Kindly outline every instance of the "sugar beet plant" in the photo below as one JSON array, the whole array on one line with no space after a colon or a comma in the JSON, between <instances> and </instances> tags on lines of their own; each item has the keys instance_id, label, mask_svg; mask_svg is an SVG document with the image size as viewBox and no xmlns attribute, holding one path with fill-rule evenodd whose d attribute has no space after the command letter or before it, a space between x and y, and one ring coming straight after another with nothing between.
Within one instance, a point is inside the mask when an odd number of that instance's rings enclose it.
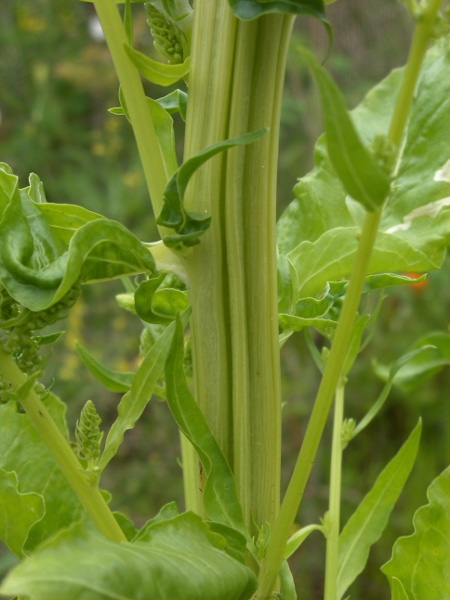
<instances>
[{"instance_id":1,"label":"sugar beet plant","mask_svg":"<svg viewBox=\"0 0 450 600\"><path fill-rule=\"evenodd\" d=\"M345 392L351 366L370 339L386 288L412 282L402 272L425 272L441 267L450 237L450 41L446 9L441 0L405 1L416 24L407 64L377 85L350 116L334 81L306 48L298 48L320 91L325 132L316 145L314 170L296 184L296 197L276 225L275 200L280 107L286 59L294 17L317 17L333 39L322 0L194 0L153 0L133 8L145 11L161 61L153 60L134 49L132 3L126 2L122 14L113 0L94 0L120 83L120 106L110 110L131 122L162 241L143 243L122 225L78 206L48 203L40 179L32 173L28 187L19 190L17 178L4 163L0 171L0 278L1 344L0 531L3 541L20 560L3 581L1 593L34 600L71 599L171 600L294 599L303 582L293 580L287 561L311 531L318 530L326 537L324 600L340 600L365 566L370 547L380 537L416 458L421 427L419 422L343 528L340 522L341 467L344 448L375 418L396 381L413 379L449 362L450 337L443 332L423 338L386 370L384 389L362 421L345 418ZM44 365L42 349L59 338L53 326L74 305L82 285L122 278L125 288L118 301L142 321L142 362L135 374L112 372L79 347L80 359L107 389L123 393L116 420L104 436L94 402L88 400L70 437L62 402L40 383ZM100 478L123 441L125 432L133 428L153 394L167 402L180 430L186 511L168 503L139 530L123 515L112 512ZM428 504L416 513L414 534L395 543L391 560L383 567L394 600L435 600L450 597L448 566L450 554L450 473L448 469L431 483ZM322 378L294 471L280 506L280 450L281 446L280 347L290 335L303 330ZM329 508L321 523L295 527L295 520L333 399L334 411ZM180 167L176 159L172 115L176 112L185 120L184 160ZM141 75L161 87L185 80L185 87L155 99L144 96Z\"/></svg>"}]
</instances>

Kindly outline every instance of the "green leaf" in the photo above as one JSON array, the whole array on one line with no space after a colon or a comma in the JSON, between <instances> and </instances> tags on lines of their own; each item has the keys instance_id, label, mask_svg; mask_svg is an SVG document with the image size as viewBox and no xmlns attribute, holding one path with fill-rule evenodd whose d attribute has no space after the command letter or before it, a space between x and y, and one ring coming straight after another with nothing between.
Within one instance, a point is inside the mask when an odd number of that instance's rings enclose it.
<instances>
[{"instance_id":1,"label":"green leaf","mask_svg":"<svg viewBox=\"0 0 450 600\"><path fill-rule=\"evenodd\" d=\"M149 97L146 97L148 107L158 140L159 146L162 154L167 180L171 177L178 168L175 146L175 137L174 133L173 120L168 110L166 110L161 101L156 101ZM121 107L109 109L110 112L116 115L125 115L128 120L130 120L125 98L121 87L119 90L119 98ZM172 113L176 111L173 106L174 101L167 103L173 107ZM165 98L173 97L174 92Z\"/></svg>"},{"instance_id":2,"label":"green leaf","mask_svg":"<svg viewBox=\"0 0 450 600\"><path fill-rule=\"evenodd\" d=\"M77 353L94 378L110 391L117 393L126 393L131 387L132 381L135 374L134 372L127 372L123 373L114 371L107 368L94 358L84 347L77 343L76 346Z\"/></svg>"},{"instance_id":3,"label":"green leaf","mask_svg":"<svg viewBox=\"0 0 450 600\"><path fill-rule=\"evenodd\" d=\"M0 538L9 549L17 556L21 558L24 556L23 552L23 548L30 530L33 525L42 519L45 513L45 508L44 501L42 496L33 492L23 493L19 492L17 474L14 472L7 472L0 468Z\"/></svg>"},{"instance_id":4,"label":"green leaf","mask_svg":"<svg viewBox=\"0 0 450 600\"><path fill-rule=\"evenodd\" d=\"M295 582L287 561L286 560L282 563L279 574L282 592L282 600L297 600L297 595L296 591Z\"/></svg>"},{"instance_id":5,"label":"green leaf","mask_svg":"<svg viewBox=\"0 0 450 600\"><path fill-rule=\"evenodd\" d=\"M278 13L285 13L299 15L306 15L316 17L324 21L325 19L325 12L323 0L229 0L230 6L237 17L244 20L252 20L265 14Z\"/></svg>"},{"instance_id":6,"label":"green leaf","mask_svg":"<svg viewBox=\"0 0 450 600\"><path fill-rule=\"evenodd\" d=\"M414 349L408 352L395 361L386 371L386 377L381 377L386 383L383 389L375 402L366 414L357 425L352 432L351 439L352 439L368 426L372 421L384 405L387 399L398 372L410 362L415 360L419 356L428 352L433 347L426 345ZM378 366L374 367L375 372L379 375Z\"/></svg>"},{"instance_id":7,"label":"green leaf","mask_svg":"<svg viewBox=\"0 0 450 600\"><path fill-rule=\"evenodd\" d=\"M162 106L169 114L179 113L184 122L186 119L187 107L187 103L188 97L187 93L177 89L169 94L156 100L156 102Z\"/></svg>"},{"instance_id":8,"label":"green leaf","mask_svg":"<svg viewBox=\"0 0 450 600\"><path fill-rule=\"evenodd\" d=\"M391 600L409 600L406 592L400 580L395 577L393 577L390 583L391 583L391 590L392 594L391 596Z\"/></svg>"},{"instance_id":9,"label":"green leaf","mask_svg":"<svg viewBox=\"0 0 450 600\"><path fill-rule=\"evenodd\" d=\"M99 469L101 473L115 455L122 442L126 431L132 429L144 410L151 398L155 387L163 375L166 362L170 350L175 328L175 323L171 323L152 346L133 378L130 390L123 396L118 406L118 417L111 427L106 439L105 447L99 462ZM185 325L189 318L189 313L187 310L182 317Z\"/></svg>"},{"instance_id":10,"label":"green leaf","mask_svg":"<svg viewBox=\"0 0 450 600\"><path fill-rule=\"evenodd\" d=\"M194 446L202 463L207 480L204 490L204 504L207 515L212 520L237 530L244 536L248 536L243 520L242 510L237 495L233 474L212 433L198 404L189 390L184 373L184 358L183 327L181 321L177 318L175 332L169 357L166 366L166 378L167 400L171 411L180 429Z\"/></svg>"},{"instance_id":11,"label":"green leaf","mask_svg":"<svg viewBox=\"0 0 450 600\"><path fill-rule=\"evenodd\" d=\"M323 534L324 528L322 525L315 524L311 524L300 529L293 534L288 540L285 549L284 554L284 558L287 559L295 552L313 531L321 531Z\"/></svg>"},{"instance_id":12,"label":"green leaf","mask_svg":"<svg viewBox=\"0 0 450 600\"><path fill-rule=\"evenodd\" d=\"M171 322L175 319L176 315L181 313L188 308L188 301L186 292L176 289L167 287L158 289L160 285L166 277L166 273L148 279L140 284L135 292L134 298L135 302L134 307L138 316L145 322L155 324L167 324Z\"/></svg>"},{"instance_id":13,"label":"green leaf","mask_svg":"<svg viewBox=\"0 0 450 600\"><path fill-rule=\"evenodd\" d=\"M390 179L378 165L374 155L365 147L358 134L348 112L342 95L339 89L326 72L316 61L312 54L304 48L298 48L313 72L320 90L327 147L329 156L335 170L348 194L355 200L359 202L369 211L373 211L379 208L386 199L390 189Z\"/></svg>"},{"instance_id":14,"label":"green leaf","mask_svg":"<svg viewBox=\"0 0 450 600\"><path fill-rule=\"evenodd\" d=\"M450 596L449 560L450 551L450 466L430 484L427 494L429 503L419 509L414 516L414 532L411 536L399 538L395 543L391 560L383 566L381 570L389 580L394 598L394 578L398 579L404 589L405 593L403 597L409 600L441 600Z\"/></svg>"},{"instance_id":15,"label":"green leaf","mask_svg":"<svg viewBox=\"0 0 450 600\"><path fill-rule=\"evenodd\" d=\"M427 53L412 109L410 121L399 161L394 188L384 208L374 256L370 266L370 274L397 271L425 272L441 267L450 239L450 182L444 167L448 160L447 143L450 133L450 81L446 74L450 68L450 40L442 40ZM348 196L338 177L327 152L324 135L317 143L315 154L315 169L300 181L295 188L296 198L282 216L278 224L277 241L281 257L291 262L292 292L293 303L303 296L316 296L324 289L326 282L348 277L352 267L360 221ZM386 134L389 128L393 107L403 76L402 70L396 70L370 92L360 106L352 112L352 118L362 142L368 147L378 133Z\"/></svg>"},{"instance_id":16,"label":"green leaf","mask_svg":"<svg viewBox=\"0 0 450 600\"><path fill-rule=\"evenodd\" d=\"M123 45L131 61L143 76L154 84L167 87L173 85L189 73L190 63L190 59L188 56L182 64L164 64L149 58L140 52L127 45Z\"/></svg>"},{"instance_id":17,"label":"green leaf","mask_svg":"<svg viewBox=\"0 0 450 600\"><path fill-rule=\"evenodd\" d=\"M377 364L374 365L374 370L377 375L385 381L390 381L394 385L405 393L409 393L419 387L427 380L439 372L446 366L450 365L450 334L443 332L435 332L420 338L406 355L394 363L390 368Z\"/></svg>"},{"instance_id":18,"label":"green leaf","mask_svg":"<svg viewBox=\"0 0 450 600\"><path fill-rule=\"evenodd\" d=\"M184 197L187 186L192 176L197 169L210 158L217 154L235 146L251 144L261 138L268 130L262 129L257 131L249 133L211 145L183 163L168 182L164 194L164 204L160 214L157 219L157 224L176 230L176 234L166 236L162 239L167 246L181 249L184 245L189 247L199 243L199 238L210 226L210 216L186 211L183 204Z\"/></svg>"},{"instance_id":19,"label":"green leaf","mask_svg":"<svg viewBox=\"0 0 450 600\"><path fill-rule=\"evenodd\" d=\"M12 403L0 407L0 469L16 473L19 489L22 494L36 494L44 498L45 506L45 515L32 526L26 540L24 551L28 554L39 544L61 529L78 521L84 516L84 509L45 445L26 414L19 414ZM51 392L46 398L46 405L61 430L67 436L67 427L65 423L65 407ZM14 526L20 529L20 524Z\"/></svg>"},{"instance_id":20,"label":"green leaf","mask_svg":"<svg viewBox=\"0 0 450 600\"><path fill-rule=\"evenodd\" d=\"M421 432L421 423L420 421L397 454L388 464L380 474L371 490L365 497L345 526L340 535L339 544L338 574L337 578L338 599L342 598L345 592L351 584L362 571L366 563L371 545L379 539L387 523L390 514L405 484L416 458Z\"/></svg>"},{"instance_id":21,"label":"green leaf","mask_svg":"<svg viewBox=\"0 0 450 600\"><path fill-rule=\"evenodd\" d=\"M0 279L10 295L24 306L34 311L46 309L64 296L79 279L85 283L111 279L154 270L154 261L150 253L133 234L119 223L102 218L81 208L64 205L36 204L16 189L0 223Z\"/></svg>"},{"instance_id":22,"label":"green leaf","mask_svg":"<svg viewBox=\"0 0 450 600\"><path fill-rule=\"evenodd\" d=\"M294 297L301 298L315 296L323 290L327 282L347 277L351 272L358 241L359 229L354 227L344 228L336 227L323 234L318 240L312 243L307 241L300 244L287 256L291 266L291 275ZM388 271L414 271L433 270L439 267L442 261L441 247L434 253L428 253L419 248L414 247L413 241L385 233L379 232L376 239L369 266L370 273L378 273ZM444 234L443 228L437 235Z\"/></svg>"},{"instance_id":23,"label":"green leaf","mask_svg":"<svg viewBox=\"0 0 450 600\"><path fill-rule=\"evenodd\" d=\"M29 596L31 600L75 600L81 598L85 600L146 600L154 597L160 600L172 600L183 597L192 600L245 600L251 597L257 585L256 577L250 569L229 557L223 550L225 539L210 532L207 525L196 514L187 513L154 525L148 541L115 543L93 532L88 532L79 527L62 534L51 544L41 550L12 570L1 586L1 594L21 594Z\"/></svg>"}]
</instances>

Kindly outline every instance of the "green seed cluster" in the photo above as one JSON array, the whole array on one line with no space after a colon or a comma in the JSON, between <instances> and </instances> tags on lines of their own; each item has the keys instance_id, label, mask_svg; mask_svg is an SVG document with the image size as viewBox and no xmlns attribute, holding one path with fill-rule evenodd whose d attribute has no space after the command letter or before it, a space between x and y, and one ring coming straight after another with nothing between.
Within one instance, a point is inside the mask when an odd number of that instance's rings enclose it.
<instances>
[{"instance_id":1,"label":"green seed cluster","mask_svg":"<svg viewBox=\"0 0 450 600\"><path fill-rule=\"evenodd\" d=\"M147 22L150 28L152 36L154 40L154 48L158 51L173 64L179 64L183 62L187 56L187 41L183 32L150 3L145 3L145 10L147 18Z\"/></svg>"},{"instance_id":2,"label":"green seed cluster","mask_svg":"<svg viewBox=\"0 0 450 600\"><path fill-rule=\"evenodd\" d=\"M101 444L103 433L100 429L101 421L94 404L91 400L88 400L81 411L80 417L76 424L76 428L75 435L79 450L79 455L90 463L94 465L101 453Z\"/></svg>"},{"instance_id":3,"label":"green seed cluster","mask_svg":"<svg viewBox=\"0 0 450 600\"><path fill-rule=\"evenodd\" d=\"M0 404L5 404L16 399L15 393L11 388L11 384L5 379L3 375L0 374Z\"/></svg>"},{"instance_id":4,"label":"green seed cluster","mask_svg":"<svg viewBox=\"0 0 450 600\"><path fill-rule=\"evenodd\" d=\"M3 287L0 291L0 316L2 320L0 327L3 331L0 341L3 348L7 353L11 354L19 368L28 375L32 375L43 370L44 364L44 359L40 352L41 338L36 332L66 317L68 312L78 298L81 287L77 284L56 304L45 310L34 312L22 306L13 299Z\"/></svg>"}]
</instances>

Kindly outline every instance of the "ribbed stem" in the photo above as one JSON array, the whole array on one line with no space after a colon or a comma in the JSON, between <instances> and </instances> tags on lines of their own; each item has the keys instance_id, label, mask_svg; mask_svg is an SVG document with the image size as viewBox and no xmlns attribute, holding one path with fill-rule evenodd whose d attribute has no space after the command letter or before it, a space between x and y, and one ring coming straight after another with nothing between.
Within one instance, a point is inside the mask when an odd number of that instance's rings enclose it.
<instances>
[{"instance_id":1,"label":"ribbed stem","mask_svg":"<svg viewBox=\"0 0 450 600\"><path fill-rule=\"evenodd\" d=\"M196 391L196 395L209 423L234 471L247 525L252 528L252 518L260 526L274 521L279 503L281 415L277 299L275 228L276 175L278 148L278 126L286 55L293 18L273 14L251 22L241 22L234 18L225 0L197 0L195 9L186 140L186 157L212 143L265 127L270 127L270 133L252 146L235 148L205 164L189 187L188 209L211 214L212 226L188 260Z\"/></svg>"}]
</instances>

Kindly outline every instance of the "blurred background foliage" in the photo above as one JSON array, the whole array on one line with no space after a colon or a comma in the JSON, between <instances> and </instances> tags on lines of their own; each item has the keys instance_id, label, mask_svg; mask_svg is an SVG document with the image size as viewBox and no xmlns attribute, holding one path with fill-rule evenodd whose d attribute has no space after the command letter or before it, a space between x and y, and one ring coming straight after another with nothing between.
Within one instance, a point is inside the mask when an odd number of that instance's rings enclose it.
<instances>
[{"instance_id":1,"label":"blurred background foliage","mask_svg":"<svg viewBox=\"0 0 450 600\"><path fill-rule=\"evenodd\" d=\"M76 203L122 222L146 242L156 239L154 220L128 122L106 111L117 104L117 81L91 5L71 0L2 0L0 31L0 161L9 163L25 187L29 172L36 172L43 180L49 201ZM408 395L395 388L379 418L346 449L343 482L343 523L347 519L421 416L425 422L419 459L382 540L373 547L366 572L350 589L352 598L388 600L390 590L378 567L388 560L396 537L411 533L414 509L426 502L425 491L432 478L450 464L449 407L450 374L448 368ZM117 307L114 296L122 291L121 284L87 287L65 325L66 333L49 359L47 384L54 381L54 391L67 401L69 422L72 428L85 400L93 398L107 428L114 419L120 395L102 391L78 360L75 349L77 339L110 368L127 371L137 368L140 328L137 320ZM327 7L335 32L335 44L327 66L344 91L350 108L356 105L372 85L405 62L412 26L405 7L394 0L365 1L341 0ZM178 464L179 448L177 430L164 404L154 401L149 405L142 420L126 440L102 483L114 496L113 505L142 525L163 504L175 498L182 506L181 470ZM429 275L426 286L410 286L390 292L381 312L374 337L351 373L347 394L346 417L362 418L383 386L373 373L373 360L386 364L400 356L414 341L431 330L448 330L450 309L449 260L441 271ZM288 63L280 143L279 212L290 202L296 179L311 170L314 143L321 132L319 102L311 79L296 52L291 52ZM283 347L284 437L284 486L288 480L304 432L319 377L301 334L295 335ZM324 541L315 533L290 561L298 583L299 600L318 600L322 597ZM300 525L318 521L327 509L330 434L324 439L299 517ZM320 58L327 54L328 40L321 24L311 19L298 19L291 46L306 42ZM154 52L142 8L135 7L135 46L152 56ZM177 122L177 141L180 157L182 152L182 124ZM147 85L147 93L155 98L166 92ZM3 554L3 568L8 567L9 555Z\"/></svg>"}]
</instances>

